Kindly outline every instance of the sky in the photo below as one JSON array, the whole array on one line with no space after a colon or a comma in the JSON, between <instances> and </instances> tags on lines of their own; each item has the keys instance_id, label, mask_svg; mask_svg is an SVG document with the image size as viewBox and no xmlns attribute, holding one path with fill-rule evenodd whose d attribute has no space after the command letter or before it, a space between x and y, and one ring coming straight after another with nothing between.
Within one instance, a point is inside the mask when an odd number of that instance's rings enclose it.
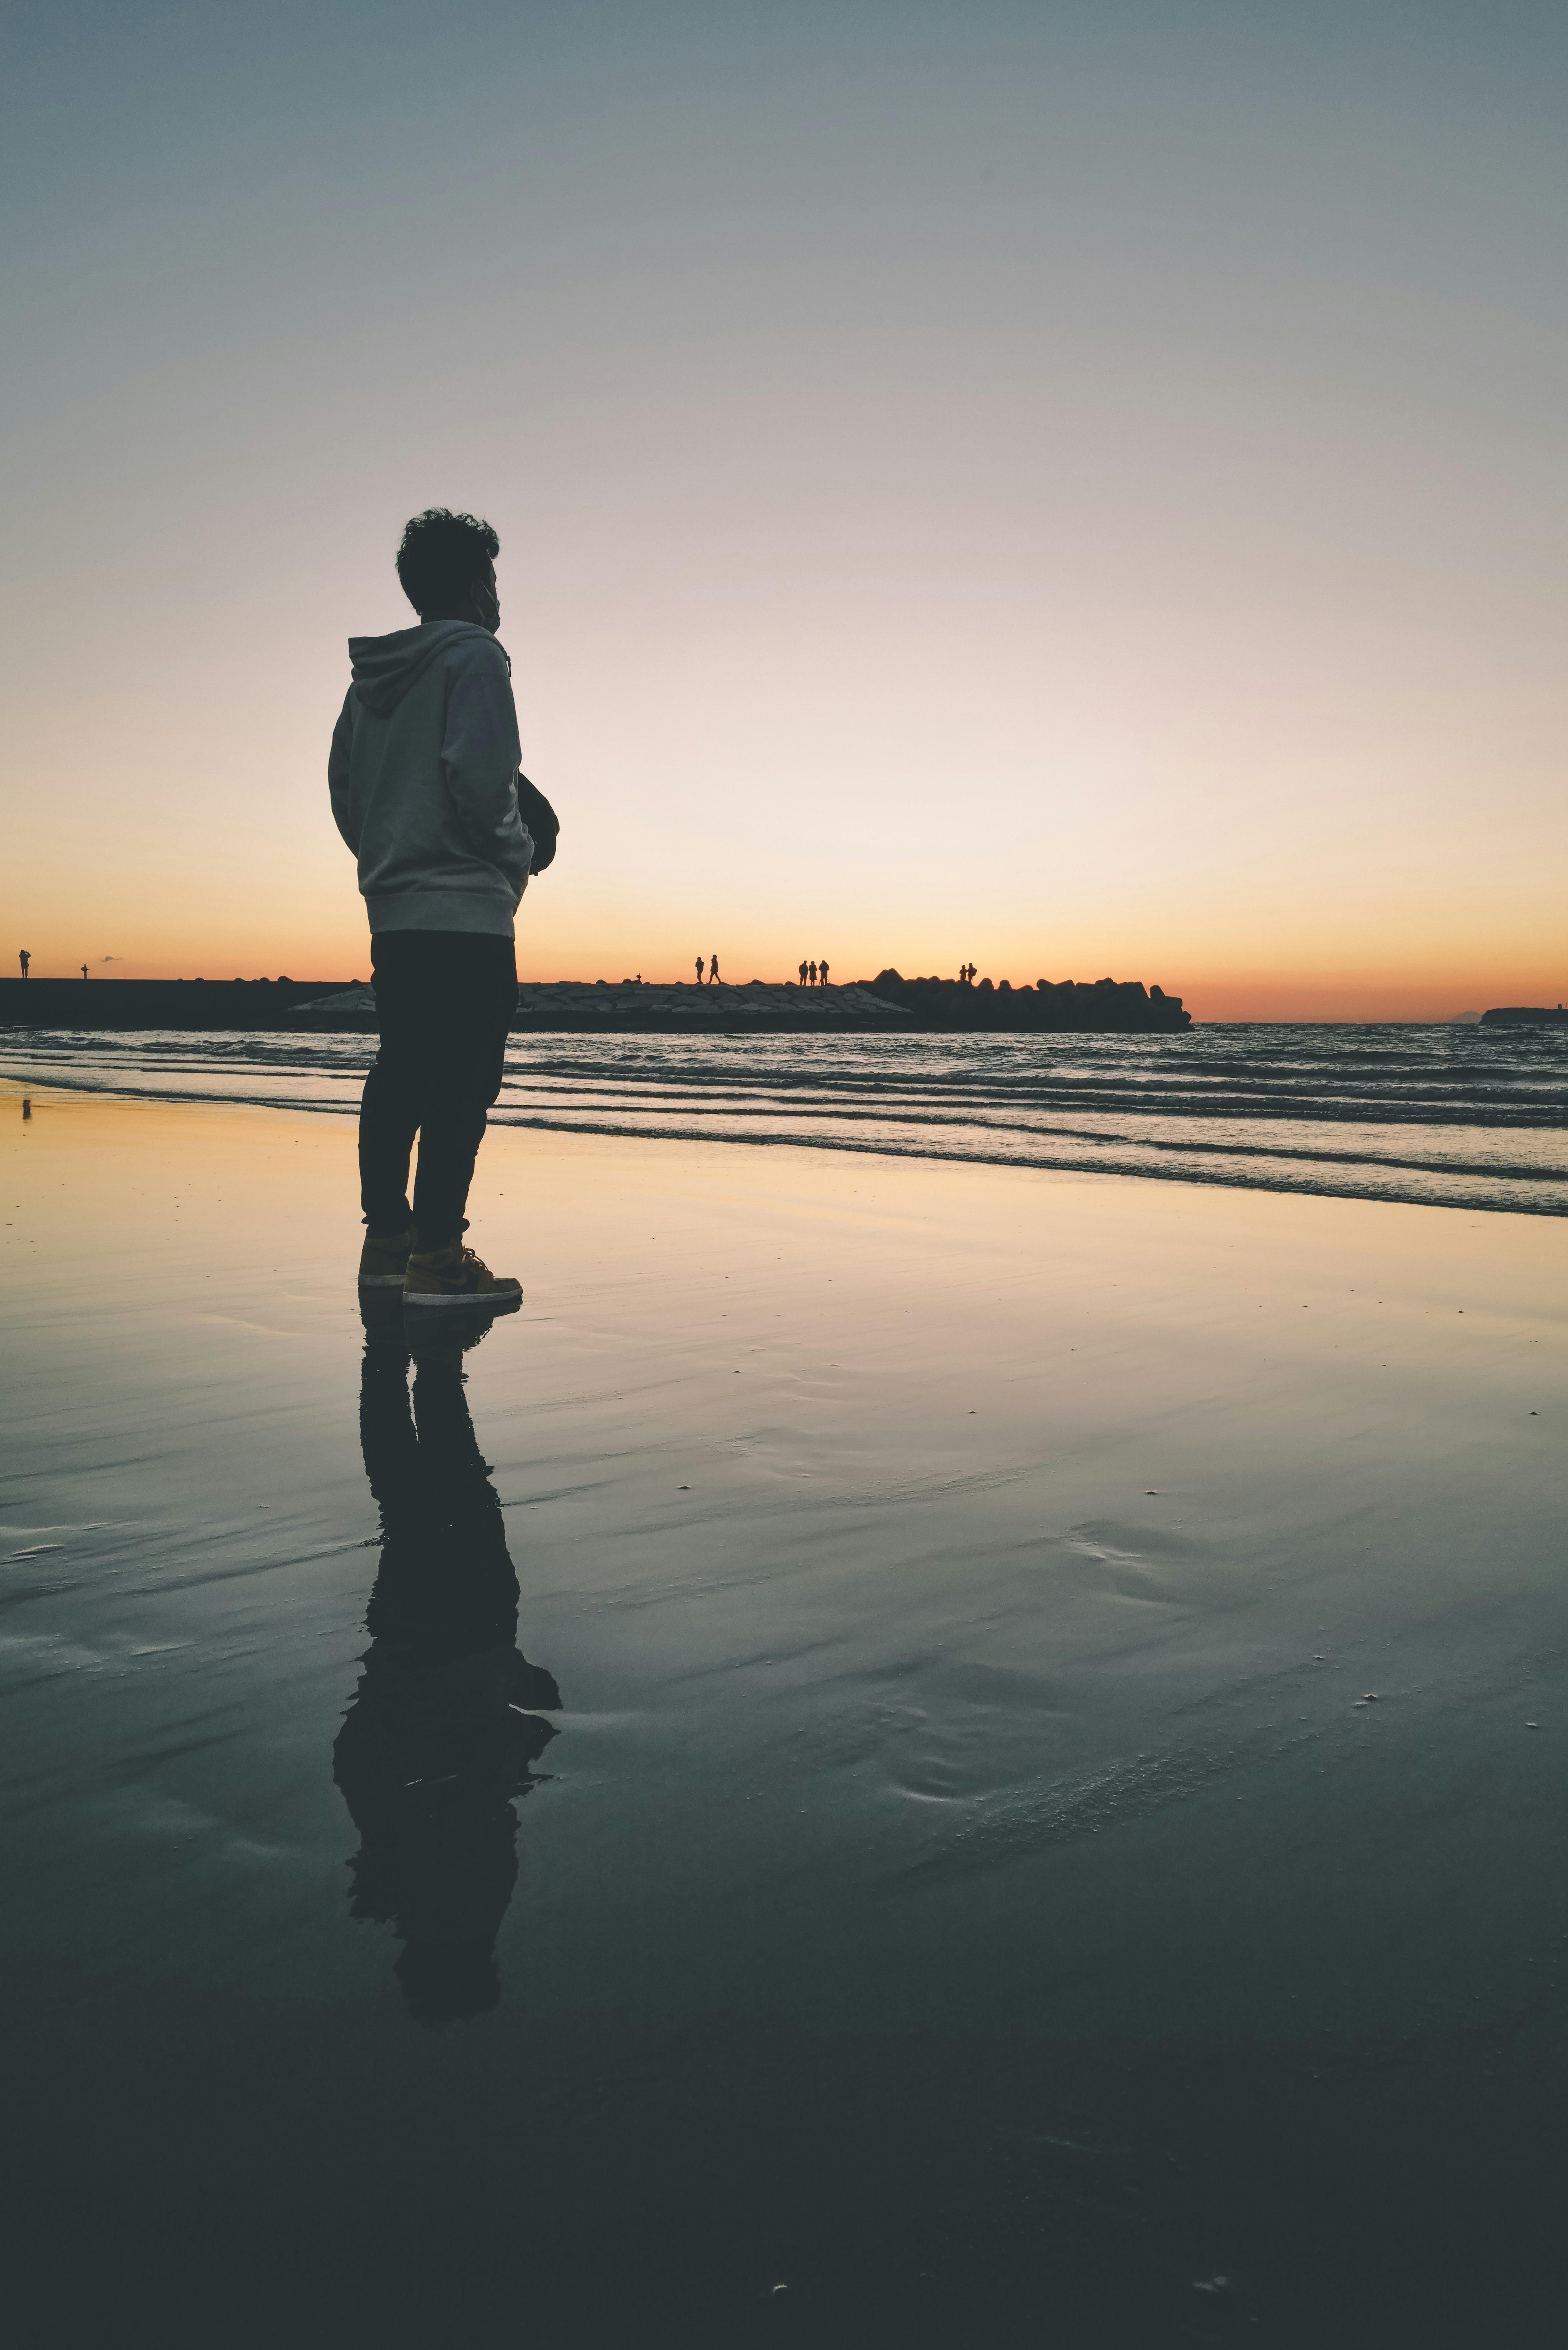
<instances>
[{"instance_id":1,"label":"sky","mask_svg":"<svg viewBox=\"0 0 1568 2350\"><path fill-rule=\"evenodd\" d=\"M684 977L701 950L739 980L826 955L836 978L931 972L1158 982L1204 1019L1414 1019L1568 996L1563 642L1568 392L1568 14L1559 5L958 0L350 4L350 0L20 0L4 17L0 415L7 549L0 646L0 969L213 977L369 975L365 916L326 801L325 752L348 681L347 637L410 624L391 560L408 515L443 503L491 519L527 771L562 816L560 855L520 910L518 967L528 977Z\"/></svg>"}]
</instances>

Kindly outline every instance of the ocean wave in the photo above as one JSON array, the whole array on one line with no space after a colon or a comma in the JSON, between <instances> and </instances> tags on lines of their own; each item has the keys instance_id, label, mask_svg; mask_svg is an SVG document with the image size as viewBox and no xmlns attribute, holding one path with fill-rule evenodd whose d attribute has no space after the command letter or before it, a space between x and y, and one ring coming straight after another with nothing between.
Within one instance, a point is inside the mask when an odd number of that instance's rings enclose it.
<instances>
[{"instance_id":1,"label":"ocean wave","mask_svg":"<svg viewBox=\"0 0 1568 2350\"><path fill-rule=\"evenodd\" d=\"M1561 1032L1311 1026L1194 1029L1179 1035L610 1036L529 1033L513 1036L495 1122L541 1129L654 1139L807 1147L1543 1214L1568 1214L1568 1039ZM0 1068L15 1082L161 1099L215 1101L316 1112L352 1112L375 1040L363 1035L13 1032L0 1043Z\"/></svg>"}]
</instances>

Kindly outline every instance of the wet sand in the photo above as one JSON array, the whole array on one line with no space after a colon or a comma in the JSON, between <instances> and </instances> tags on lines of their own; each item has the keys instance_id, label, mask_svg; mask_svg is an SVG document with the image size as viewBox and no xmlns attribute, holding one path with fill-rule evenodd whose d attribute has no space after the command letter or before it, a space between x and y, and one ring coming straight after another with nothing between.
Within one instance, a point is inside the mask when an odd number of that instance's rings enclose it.
<instances>
[{"instance_id":1,"label":"wet sand","mask_svg":"<svg viewBox=\"0 0 1568 2350\"><path fill-rule=\"evenodd\" d=\"M496 1130L484 1147L472 1239L527 1298L466 1356L433 1342L410 1377L397 1334L360 1326L349 1120L40 1096L0 1095L7 1312L0 1591L6 1974L7 2301L27 2340L385 2342L554 2336L584 2344L1476 2343L1555 2311L1568 1978L1568 1564L1563 1471L1568 1230L1554 1220L779 1149Z\"/></svg>"}]
</instances>

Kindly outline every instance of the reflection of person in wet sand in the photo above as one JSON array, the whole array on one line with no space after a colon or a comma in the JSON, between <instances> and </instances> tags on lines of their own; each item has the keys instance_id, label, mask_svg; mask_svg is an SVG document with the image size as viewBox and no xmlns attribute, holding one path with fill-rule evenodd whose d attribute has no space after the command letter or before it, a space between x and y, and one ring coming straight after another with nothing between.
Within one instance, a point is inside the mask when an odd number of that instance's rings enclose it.
<instances>
[{"instance_id":1,"label":"reflection of person in wet sand","mask_svg":"<svg viewBox=\"0 0 1568 2350\"><path fill-rule=\"evenodd\" d=\"M351 1869L350 1914L391 1927L404 1947L395 1967L411 2016L425 2023L453 2020L494 2007L500 1995L494 1942L517 1879L515 1800L540 1783L530 1769L556 1732L532 1708L560 1709L553 1677L524 1658L516 1645L518 1591L499 1501L476 1442L461 1378L462 1342L449 1335L419 1347L410 1406L399 1299L389 1336L366 1344L359 1420L365 1467L382 1517L381 1560L366 1616L372 1641L334 1752L335 1775L362 1840Z\"/></svg>"}]
</instances>

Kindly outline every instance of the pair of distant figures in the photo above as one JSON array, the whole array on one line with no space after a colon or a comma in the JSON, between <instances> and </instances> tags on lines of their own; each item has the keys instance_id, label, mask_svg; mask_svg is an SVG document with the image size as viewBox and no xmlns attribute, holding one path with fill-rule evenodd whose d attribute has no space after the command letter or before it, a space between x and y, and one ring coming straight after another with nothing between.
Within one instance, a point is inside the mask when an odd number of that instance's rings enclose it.
<instances>
[{"instance_id":1,"label":"pair of distant figures","mask_svg":"<svg viewBox=\"0 0 1568 2350\"><path fill-rule=\"evenodd\" d=\"M704 982L704 962L701 954L697 957L695 965L696 983L700 988L705 984L715 984L720 983L720 975L718 959L715 953L711 959L708 969L708 980Z\"/></svg>"}]
</instances>

